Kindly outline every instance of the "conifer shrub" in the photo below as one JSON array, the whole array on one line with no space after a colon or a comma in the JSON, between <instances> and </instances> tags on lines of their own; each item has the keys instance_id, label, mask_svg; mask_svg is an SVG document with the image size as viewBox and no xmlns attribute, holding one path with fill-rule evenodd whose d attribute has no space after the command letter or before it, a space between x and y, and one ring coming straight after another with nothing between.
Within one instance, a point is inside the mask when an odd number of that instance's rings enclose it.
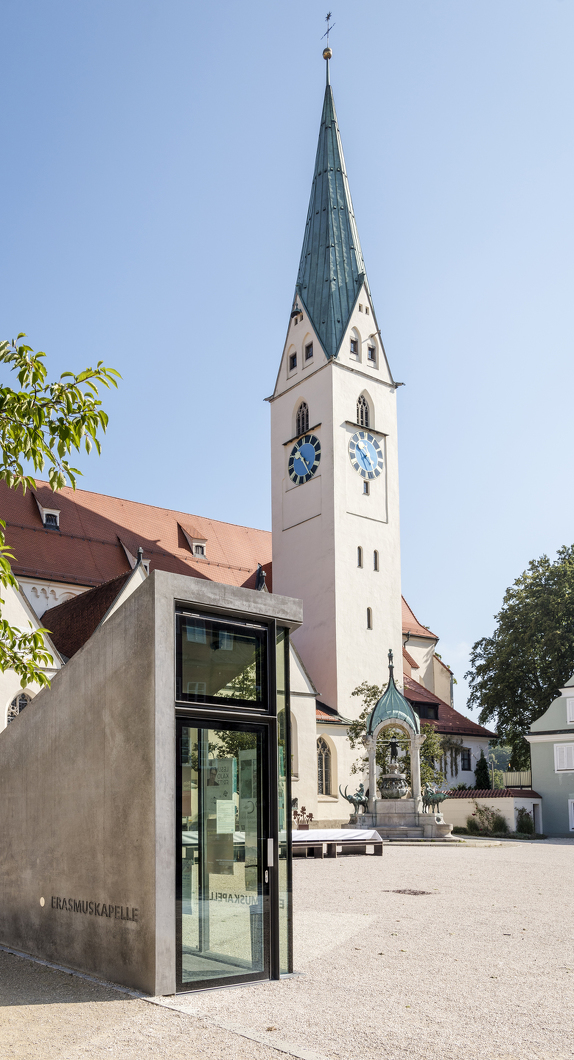
<instances>
[{"instance_id":1,"label":"conifer shrub","mask_svg":"<svg viewBox=\"0 0 574 1060\"><path fill-rule=\"evenodd\" d=\"M534 835L534 825L532 817L528 810L524 807L520 807L517 811L517 818L516 831L521 834L530 835Z\"/></svg>"},{"instance_id":2,"label":"conifer shrub","mask_svg":"<svg viewBox=\"0 0 574 1060\"><path fill-rule=\"evenodd\" d=\"M474 771L475 775L476 789L480 790L489 789L491 788L491 780L487 761L483 750L481 750L481 754Z\"/></svg>"}]
</instances>

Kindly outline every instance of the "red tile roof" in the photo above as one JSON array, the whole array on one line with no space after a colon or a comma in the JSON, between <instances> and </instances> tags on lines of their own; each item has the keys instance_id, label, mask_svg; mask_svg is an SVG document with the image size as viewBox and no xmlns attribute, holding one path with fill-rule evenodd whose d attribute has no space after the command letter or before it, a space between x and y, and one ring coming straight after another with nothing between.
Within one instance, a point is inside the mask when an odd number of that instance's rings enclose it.
<instances>
[{"instance_id":1,"label":"red tile roof","mask_svg":"<svg viewBox=\"0 0 574 1060\"><path fill-rule=\"evenodd\" d=\"M349 724L349 720L340 715L338 711L330 707L323 703L316 701L316 720L340 724Z\"/></svg>"},{"instance_id":2,"label":"red tile roof","mask_svg":"<svg viewBox=\"0 0 574 1060\"><path fill-rule=\"evenodd\" d=\"M253 588L258 563L262 564L267 573L267 586L271 589L271 533L101 494L66 488L54 494L46 483L38 481L35 493L43 507L60 509L60 530L44 528L33 493L11 490L0 481L0 517L6 521L6 537L16 556L15 573L22 577L34 577L88 586L99 585L129 571L131 567L122 543L135 558L139 545L143 547L145 559L150 561L150 570L160 569L203 579ZM193 556L181 527L207 541L205 560Z\"/></svg>"},{"instance_id":3,"label":"red tile roof","mask_svg":"<svg viewBox=\"0 0 574 1060\"><path fill-rule=\"evenodd\" d=\"M433 725L440 734L447 734L494 738L496 734L462 715L451 706L429 691L406 674L403 674L404 682L404 695L406 699L415 703L422 703L438 706L438 720L422 718L422 722Z\"/></svg>"},{"instance_id":4,"label":"red tile roof","mask_svg":"<svg viewBox=\"0 0 574 1060\"><path fill-rule=\"evenodd\" d=\"M403 645L403 657L407 662L411 668L416 668L416 669L420 668L419 666L413 658L408 652Z\"/></svg>"},{"instance_id":5,"label":"red tile roof","mask_svg":"<svg viewBox=\"0 0 574 1060\"><path fill-rule=\"evenodd\" d=\"M404 598L402 596L402 628L404 634L409 633L418 636L431 639L438 640L438 636L422 625L418 620Z\"/></svg>"},{"instance_id":6,"label":"red tile roof","mask_svg":"<svg viewBox=\"0 0 574 1060\"><path fill-rule=\"evenodd\" d=\"M513 798L517 797L534 798L542 798L539 794L530 789L479 789L453 790L449 792L449 798L473 799L482 798Z\"/></svg>"},{"instance_id":7,"label":"red tile roof","mask_svg":"<svg viewBox=\"0 0 574 1060\"><path fill-rule=\"evenodd\" d=\"M49 630L53 642L60 653L70 658L86 643L116 599L133 572L128 572L95 588L86 591L44 612L41 620L43 627Z\"/></svg>"}]
</instances>

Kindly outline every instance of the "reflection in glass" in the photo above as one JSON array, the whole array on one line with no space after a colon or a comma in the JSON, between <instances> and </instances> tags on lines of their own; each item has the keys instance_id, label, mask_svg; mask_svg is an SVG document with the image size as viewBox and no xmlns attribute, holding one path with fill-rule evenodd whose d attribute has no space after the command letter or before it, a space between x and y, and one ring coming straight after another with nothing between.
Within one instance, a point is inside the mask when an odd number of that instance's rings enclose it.
<instances>
[{"instance_id":1,"label":"reflection in glass","mask_svg":"<svg viewBox=\"0 0 574 1060\"><path fill-rule=\"evenodd\" d=\"M264 628L231 624L208 617L177 615L177 698L184 701L209 702L219 705L250 705L261 709L265 695L266 667L265 663L266 633Z\"/></svg>"},{"instance_id":2,"label":"reflection in glass","mask_svg":"<svg viewBox=\"0 0 574 1060\"><path fill-rule=\"evenodd\" d=\"M204 980L217 980L265 972L261 844L262 826L261 774L263 735L259 732L205 729L183 726L181 734L181 986Z\"/></svg>"}]
</instances>

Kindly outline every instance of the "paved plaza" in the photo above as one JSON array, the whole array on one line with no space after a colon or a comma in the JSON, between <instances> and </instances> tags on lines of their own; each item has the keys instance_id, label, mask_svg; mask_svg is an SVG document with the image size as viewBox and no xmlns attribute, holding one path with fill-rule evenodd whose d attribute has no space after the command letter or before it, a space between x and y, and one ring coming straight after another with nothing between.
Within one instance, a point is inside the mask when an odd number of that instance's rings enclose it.
<instances>
[{"instance_id":1,"label":"paved plaza","mask_svg":"<svg viewBox=\"0 0 574 1060\"><path fill-rule=\"evenodd\" d=\"M295 967L300 974L289 980L165 999L156 1004L0 951L0 1057L37 1060L113 1057L128 1060L167 1057L269 1060L291 1055L308 1060L531 1060L561 1060L574 1057L574 840L549 840L542 842L504 842L501 846L385 847L384 858L360 857L295 862Z\"/></svg>"}]
</instances>

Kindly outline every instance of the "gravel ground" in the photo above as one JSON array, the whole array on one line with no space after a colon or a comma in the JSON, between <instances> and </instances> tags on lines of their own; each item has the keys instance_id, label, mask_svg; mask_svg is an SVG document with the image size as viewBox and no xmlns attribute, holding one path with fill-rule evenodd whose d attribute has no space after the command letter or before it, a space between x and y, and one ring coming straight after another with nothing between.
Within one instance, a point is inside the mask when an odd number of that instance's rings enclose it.
<instances>
[{"instance_id":1,"label":"gravel ground","mask_svg":"<svg viewBox=\"0 0 574 1060\"><path fill-rule=\"evenodd\" d=\"M300 975L281 982L160 999L160 1005L120 995L111 989L0 952L0 1057L74 1060L109 1055L124 1060L184 1056L239 1060L285 1060L286 1052L306 1060L419 1060L562 1060L574 1057L574 913L573 908L574 840L549 840L542 842L505 843L497 847L385 847L384 858L352 857L320 861L295 861L295 966ZM396 894L402 889L426 891L424 895Z\"/></svg>"}]
</instances>

